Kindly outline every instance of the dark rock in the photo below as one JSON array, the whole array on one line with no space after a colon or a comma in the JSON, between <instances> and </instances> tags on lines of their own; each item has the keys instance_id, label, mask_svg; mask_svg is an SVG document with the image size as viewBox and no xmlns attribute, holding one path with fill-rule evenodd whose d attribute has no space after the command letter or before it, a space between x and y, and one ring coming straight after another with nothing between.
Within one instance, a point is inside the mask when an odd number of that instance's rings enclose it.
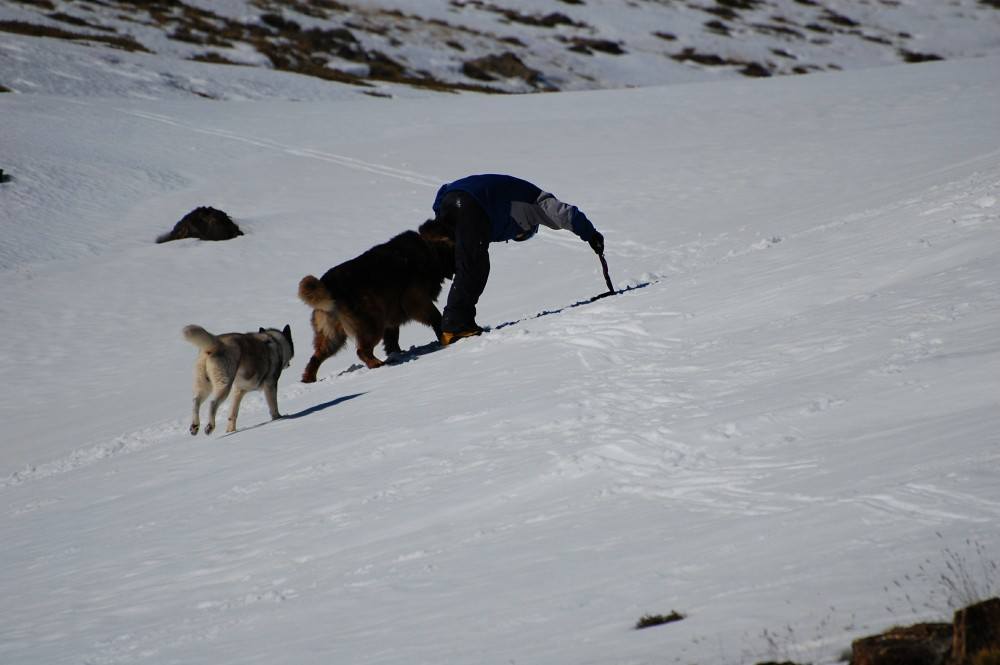
<instances>
[{"instance_id":1,"label":"dark rock","mask_svg":"<svg viewBox=\"0 0 1000 665\"><path fill-rule=\"evenodd\" d=\"M157 243L188 238L195 238L214 241L231 239L244 234L225 212L204 205L193 210L183 217L174 227L172 231L157 238Z\"/></svg>"},{"instance_id":2,"label":"dark rock","mask_svg":"<svg viewBox=\"0 0 1000 665\"><path fill-rule=\"evenodd\" d=\"M853 642L851 665L947 665L951 649L952 635L952 625L945 623L925 623L903 628L894 628L882 634L859 639Z\"/></svg>"},{"instance_id":3,"label":"dark rock","mask_svg":"<svg viewBox=\"0 0 1000 665\"><path fill-rule=\"evenodd\" d=\"M740 70L741 74L748 77L770 77L772 74L768 68L758 63L750 63Z\"/></svg>"},{"instance_id":4,"label":"dark rock","mask_svg":"<svg viewBox=\"0 0 1000 665\"><path fill-rule=\"evenodd\" d=\"M957 611L954 616L952 650L953 662L957 665L964 665L972 662L973 657L985 650L1000 650L1000 598L992 598Z\"/></svg>"}]
</instances>

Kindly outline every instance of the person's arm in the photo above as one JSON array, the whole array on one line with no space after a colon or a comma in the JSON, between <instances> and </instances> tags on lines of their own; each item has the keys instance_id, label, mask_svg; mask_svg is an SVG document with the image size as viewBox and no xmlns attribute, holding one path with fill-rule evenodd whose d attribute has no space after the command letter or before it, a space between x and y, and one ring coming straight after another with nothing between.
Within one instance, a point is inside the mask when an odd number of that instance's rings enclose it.
<instances>
[{"instance_id":1,"label":"person's arm","mask_svg":"<svg viewBox=\"0 0 1000 665\"><path fill-rule=\"evenodd\" d=\"M539 197L537 203L544 213L543 223L551 228L569 230L588 243L597 254L603 254L604 248L604 239L584 213L575 206L562 202L549 192L543 192Z\"/></svg>"}]
</instances>

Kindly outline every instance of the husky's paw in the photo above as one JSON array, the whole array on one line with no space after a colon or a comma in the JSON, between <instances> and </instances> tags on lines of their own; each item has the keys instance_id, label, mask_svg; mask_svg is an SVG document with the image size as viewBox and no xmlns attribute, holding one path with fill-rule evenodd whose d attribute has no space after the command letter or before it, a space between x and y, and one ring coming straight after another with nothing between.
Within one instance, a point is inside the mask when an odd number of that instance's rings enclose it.
<instances>
[{"instance_id":1,"label":"husky's paw","mask_svg":"<svg viewBox=\"0 0 1000 665\"><path fill-rule=\"evenodd\" d=\"M204 434L209 435L213 432L215 428L214 424L207 424L204 429Z\"/></svg>"},{"instance_id":2,"label":"husky's paw","mask_svg":"<svg viewBox=\"0 0 1000 665\"><path fill-rule=\"evenodd\" d=\"M234 424L229 424L226 429L226 433L232 433L236 432L236 428Z\"/></svg>"},{"instance_id":3,"label":"husky's paw","mask_svg":"<svg viewBox=\"0 0 1000 665\"><path fill-rule=\"evenodd\" d=\"M191 435L197 435L199 431L201 425L192 423L190 426L189 430Z\"/></svg>"}]
</instances>

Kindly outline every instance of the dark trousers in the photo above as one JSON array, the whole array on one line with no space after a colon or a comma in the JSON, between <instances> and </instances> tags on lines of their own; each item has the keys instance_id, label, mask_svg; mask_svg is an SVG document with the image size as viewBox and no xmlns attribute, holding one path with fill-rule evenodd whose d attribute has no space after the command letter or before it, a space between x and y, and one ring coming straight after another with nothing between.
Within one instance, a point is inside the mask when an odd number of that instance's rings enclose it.
<instances>
[{"instance_id":1,"label":"dark trousers","mask_svg":"<svg viewBox=\"0 0 1000 665\"><path fill-rule=\"evenodd\" d=\"M476 306L488 280L490 265L488 250L491 230L489 218L473 197L466 193L458 191L447 194L442 201L438 217L455 228L455 275L448 297L442 320L442 331L459 332L471 330L478 326L475 322Z\"/></svg>"}]
</instances>

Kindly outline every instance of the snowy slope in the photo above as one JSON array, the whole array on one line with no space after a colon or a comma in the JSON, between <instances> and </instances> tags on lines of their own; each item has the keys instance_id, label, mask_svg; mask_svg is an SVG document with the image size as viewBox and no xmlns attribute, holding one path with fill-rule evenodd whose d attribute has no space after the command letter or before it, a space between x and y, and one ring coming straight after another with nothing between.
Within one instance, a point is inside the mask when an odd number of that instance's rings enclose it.
<instances>
[{"instance_id":1,"label":"snowy slope","mask_svg":"<svg viewBox=\"0 0 1000 665\"><path fill-rule=\"evenodd\" d=\"M305 100L370 95L411 97L419 90L475 86L508 92L603 89L860 69L933 59L956 59L1000 55L1000 15L995 0L906 1L884 0L408 0L174 0L166 2L51 0L0 0L0 87L20 93L153 98L282 99ZM308 75L275 77L275 69L300 72Z\"/></svg>"},{"instance_id":2,"label":"snowy slope","mask_svg":"<svg viewBox=\"0 0 1000 665\"><path fill-rule=\"evenodd\" d=\"M516 97L441 96L420 99L234 103L17 95L0 97L5 167L14 178L0 187L0 311L7 341L0 350L0 496L0 661L14 663L749 663L771 658L833 663L852 638L888 625L949 612L938 579L946 555L978 542L993 559L999 545L1000 204L1000 60L981 59L762 81ZM581 206L606 235L612 277L625 294L574 307L605 288L593 253L572 235L544 231L530 243L497 246L479 317L495 331L434 351L429 330L413 324L403 330L404 362L369 372L347 351L326 362L317 385L297 383L309 354L308 312L295 296L297 282L425 219L440 182L484 170L516 173ZM236 436L192 437L186 433L193 349L179 335L188 322L220 332L292 323L299 353L280 383L283 420L269 423L259 394L245 400ZM151 243L195 205L214 205L232 213L247 235L228 243ZM646 631L631 630L642 613L686 613L685 621Z\"/></svg>"}]
</instances>

